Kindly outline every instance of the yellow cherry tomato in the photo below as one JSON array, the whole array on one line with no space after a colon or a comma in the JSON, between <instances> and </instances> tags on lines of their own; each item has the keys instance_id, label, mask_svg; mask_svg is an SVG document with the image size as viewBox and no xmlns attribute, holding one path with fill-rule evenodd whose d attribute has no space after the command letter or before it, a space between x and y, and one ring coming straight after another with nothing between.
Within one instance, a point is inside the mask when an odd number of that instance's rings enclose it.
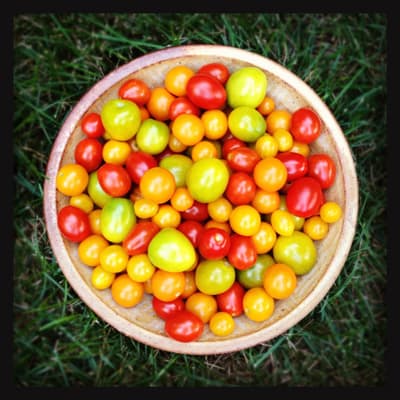
<instances>
[{"instance_id":1,"label":"yellow cherry tomato","mask_svg":"<svg viewBox=\"0 0 400 400\"><path fill-rule=\"evenodd\" d=\"M256 140L254 148L259 156L263 159L263 158L270 157L274 157L278 152L279 147L276 138L270 134L266 133L260 137Z\"/></svg>"},{"instance_id":2,"label":"yellow cherry tomato","mask_svg":"<svg viewBox=\"0 0 400 400\"><path fill-rule=\"evenodd\" d=\"M90 196L89 196L85 193L81 193L81 194L74 196L70 197L69 204L78 208L82 209L85 213L90 214L94 207L94 203Z\"/></svg>"},{"instance_id":3,"label":"yellow cherry tomato","mask_svg":"<svg viewBox=\"0 0 400 400\"><path fill-rule=\"evenodd\" d=\"M319 240L323 239L327 235L329 228L329 227L328 223L323 220L320 216L313 216L306 219L303 226L303 232L307 234L312 240Z\"/></svg>"},{"instance_id":4,"label":"yellow cherry tomato","mask_svg":"<svg viewBox=\"0 0 400 400\"><path fill-rule=\"evenodd\" d=\"M263 220L260 225L259 231L255 234L251 236L252 241L255 247L257 254L264 254L270 251L273 247L275 243L277 236L275 229L273 228L271 224Z\"/></svg>"},{"instance_id":5,"label":"yellow cherry tomato","mask_svg":"<svg viewBox=\"0 0 400 400\"><path fill-rule=\"evenodd\" d=\"M185 304L185 308L193 313L199 317L204 323L208 323L211 317L216 313L218 308L216 299L213 295L207 294L200 292L195 292L187 298Z\"/></svg>"},{"instance_id":6,"label":"yellow cherry tomato","mask_svg":"<svg viewBox=\"0 0 400 400\"><path fill-rule=\"evenodd\" d=\"M322 220L329 224L337 221L341 218L342 214L342 210L339 204L333 201L326 201L321 207L319 213Z\"/></svg>"},{"instance_id":7,"label":"yellow cherry tomato","mask_svg":"<svg viewBox=\"0 0 400 400\"><path fill-rule=\"evenodd\" d=\"M293 137L291 133L287 130L286 129L278 128L273 133L273 135L276 140L278 144L278 150L281 152L289 151L292 148L293 144Z\"/></svg>"},{"instance_id":8,"label":"yellow cherry tomato","mask_svg":"<svg viewBox=\"0 0 400 400\"><path fill-rule=\"evenodd\" d=\"M271 317L274 311L275 305L275 300L266 292L264 288L258 287L253 287L246 291L243 297L243 309L244 313L249 319L253 321L260 322L264 321Z\"/></svg>"},{"instance_id":9,"label":"yellow cherry tomato","mask_svg":"<svg viewBox=\"0 0 400 400\"><path fill-rule=\"evenodd\" d=\"M224 222L228 221L233 208L232 204L229 200L224 197L221 197L207 204L207 207L209 215L212 219L213 220L217 222Z\"/></svg>"},{"instance_id":10,"label":"yellow cherry tomato","mask_svg":"<svg viewBox=\"0 0 400 400\"><path fill-rule=\"evenodd\" d=\"M109 272L118 273L124 271L128 262L129 256L125 249L121 245L117 244L112 244L103 249L100 253L100 264L102 268Z\"/></svg>"},{"instance_id":11,"label":"yellow cherry tomato","mask_svg":"<svg viewBox=\"0 0 400 400\"><path fill-rule=\"evenodd\" d=\"M91 276L91 282L94 288L98 289L99 290L103 290L109 288L112 284L115 278L116 274L105 270L100 266L96 266L92 271Z\"/></svg>"},{"instance_id":12,"label":"yellow cherry tomato","mask_svg":"<svg viewBox=\"0 0 400 400\"><path fill-rule=\"evenodd\" d=\"M278 209L273 211L270 218L270 222L273 228L279 235L286 236L291 236L295 229L295 223L293 219L291 214L287 211Z\"/></svg>"},{"instance_id":13,"label":"yellow cherry tomato","mask_svg":"<svg viewBox=\"0 0 400 400\"><path fill-rule=\"evenodd\" d=\"M172 122L172 134L182 143L187 146L192 146L196 144L202 140L204 136L205 132L204 124L201 119L197 116L193 114L181 114Z\"/></svg>"},{"instance_id":14,"label":"yellow cherry tomato","mask_svg":"<svg viewBox=\"0 0 400 400\"><path fill-rule=\"evenodd\" d=\"M176 210L180 212L182 212L190 208L194 204L194 200L188 189L185 187L178 187L173 195L170 200L172 207Z\"/></svg>"},{"instance_id":15,"label":"yellow cherry tomato","mask_svg":"<svg viewBox=\"0 0 400 400\"><path fill-rule=\"evenodd\" d=\"M134 201L134 210L135 214L138 218L145 219L153 217L157 212L159 208L159 206L155 201L145 198L140 198Z\"/></svg>"},{"instance_id":16,"label":"yellow cherry tomato","mask_svg":"<svg viewBox=\"0 0 400 400\"><path fill-rule=\"evenodd\" d=\"M235 323L234 319L230 313L219 311L213 315L209 321L209 327L212 333L217 336L224 337L229 335L234 332L235 327Z\"/></svg>"},{"instance_id":17,"label":"yellow cherry tomato","mask_svg":"<svg viewBox=\"0 0 400 400\"><path fill-rule=\"evenodd\" d=\"M67 196L75 196L79 195L84 192L88 184L89 180L89 175L87 171L84 167L79 164L66 164L61 167L57 173L56 178L56 187L58 191Z\"/></svg>"},{"instance_id":18,"label":"yellow cherry tomato","mask_svg":"<svg viewBox=\"0 0 400 400\"><path fill-rule=\"evenodd\" d=\"M109 246L109 242L102 236L98 234L92 234L79 243L78 248L78 255L80 260L85 264L92 267L97 267L100 263L100 252Z\"/></svg>"},{"instance_id":19,"label":"yellow cherry tomato","mask_svg":"<svg viewBox=\"0 0 400 400\"><path fill-rule=\"evenodd\" d=\"M205 135L208 139L216 140L222 138L226 133L228 129L228 121L227 116L222 110L218 110L206 110L200 117L204 125Z\"/></svg>"},{"instance_id":20,"label":"yellow cherry tomato","mask_svg":"<svg viewBox=\"0 0 400 400\"><path fill-rule=\"evenodd\" d=\"M128 142L113 139L106 141L103 147L102 154L103 160L107 163L118 165L123 165L132 151L132 148Z\"/></svg>"},{"instance_id":21,"label":"yellow cherry tomato","mask_svg":"<svg viewBox=\"0 0 400 400\"><path fill-rule=\"evenodd\" d=\"M187 83L191 77L195 74L194 70L184 65L177 65L168 70L165 76L164 83L167 90L171 93L176 96L186 96L186 89Z\"/></svg>"},{"instance_id":22,"label":"yellow cherry tomato","mask_svg":"<svg viewBox=\"0 0 400 400\"><path fill-rule=\"evenodd\" d=\"M290 151L301 154L306 157L308 157L310 153L310 148L308 144L294 140L291 148Z\"/></svg>"},{"instance_id":23,"label":"yellow cherry tomato","mask_svg":"<svg viewBox=\"0 0 400 400\"><path fill-rule=\"evenodd\" d=\"M150 261L148 255L143 253L144 254L139 254L131 256L128 261L126 268L126 272L131 279L137 282L144 282L150 279L154 273L156 269Z\"/></svg>"},{"instance_id":24,"label":"yellow cherry tomato","mask_svg":"<svg viewBox=\"0 0 400 400\"><path fill-rule=\"evenodd\" d=\"M218 152L216 147L215 144L210 141L204 140L201 141L195 144L191 150L191 157L193 161L195 161L206 158L217 158Z\"/></svg>"},{"instance_id":25,"label":"yellow cherry tomato","mask_svg":"<svg viewBox=\"0 0 400 400\"><path fill-rule=\"evenodd\" d=\"M161 204L156 214L152 217L152 221L156 224L161 228L171 227L172 228L176 228L180 224L181 220L181 215L172 205L168 204Z\"/></svg>"},{"instance_id":26,"label":"yellow cherry tomato","mask_svg":"<svg viewBox=\"0 0 400 400\"><path fill-rule=\"evenodd\" d=\"M142 283L133 281L125 272L115 278L111 286L111 294L114 301L118 304L124 307L128 308L133 307L139 303L143 299L144 293L144 284Z\"/></svg>"},{"instance_id":27,"label":"yellow cherry tomato","mask_svg":"<svg viewBox=\"0 0 400 400\"><path fill-rule=\"evenodd\" d=\"M306 218L302 217L289 213L292 217L295 224L295 230L301 230L303 226L305 219ZM286 211L289 211L287 210L286 201L286 196L284 195L280 195L280 200L279 209Z\"/></svg>"},{"instance_id":28,"label":"yellow cherry tomato","mask_svg":"<svg viewBox=\"0 0 400 400\"><path fill-rule=\"evenodd\" d=\"M261 219L260 215L257 210L253 207L249 205L245 204L246 205L240 205L234 208L233 209L229 217L229 220L232 230L237 233L244 236L251 236L256 234L260 230Z\"/></svg>"}]
</instances>

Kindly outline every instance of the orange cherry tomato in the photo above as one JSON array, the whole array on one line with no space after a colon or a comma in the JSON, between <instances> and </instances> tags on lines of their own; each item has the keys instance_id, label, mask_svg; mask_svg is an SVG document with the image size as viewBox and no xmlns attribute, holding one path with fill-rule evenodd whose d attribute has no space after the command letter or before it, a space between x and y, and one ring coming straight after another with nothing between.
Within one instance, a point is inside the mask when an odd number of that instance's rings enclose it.
<instances>
[{"instance_id":1,"label":"orange cherry tomato","mask_svg":"<svg viewBox=\"0 0 400 400\"><path fill-rule=\"evenodd\" d=\"M56 178L56 186L57 190L67 196L75 196L80 194L84 192L88 184L89 180L89 175L86 169L80 164L73 163L71 164L66 164L61 167L57 173Z\"/></svg>"},{"instance_id":2,"label":"orange cherry tomato","mask_svg":"<svg viewBox=\"0 0 400 400\"><path fill-rule=\"evenodd\" d=\"M253 321L260 322L264 321L271 317L274 311L275 306L275 302L274 298L267 293L264 288L258 287L254 287L247 290L243 298L243 307L244 313L249 319Z\"/></svg>"},{"instance_id":3,"label":"orange cherry tomato","mask_svg":"<svg viewBox=\"0 0 400 400\"><path fill-rule=\"evenodd\" d=\"M212 295L203 293L198 291L189 296L186 300L185 304L185 308L190 311L196 315L205 323L209 322L210 318L217 312L218 308L216 298Z\"/></svg>"},{"instance_id":4,"label":"orange cherry tomato","mask_svg":"<svg viewBox=\"0 0 400 400\"><path fill-rule=\"evenodd\" d=\"M150 98L147 104L147 109L152 117L159 121L165 121L169 119L169 109L171 104L174 100L175 96L168 91L168 90L163 87L155 87L151 92Z\"/></svg>"},{"instance_id":5,"label":"orange cherry tomato","mask_svg":"<svg viewBox=\"0 0 400 400\"><path fill-rule=\"evenodd\" d=\"M79 243L78 248L78 255L81 261L85 264L92 267L97 267L100 263L100 254L102 250L109 246L109 242L102 236L98 234L94 234L89 236Z\"/></svg>"},{"instance_id":6,"label":"orange cherry tomato","mask_svg":"<svg viewBox=\"0 0 400 400\"><path fill-rule=\"evenodd\" d=\"M178 65L173 67L166 73L164 83L167 90L171 93L176 96L186 96L186 88L188 80L195 74L194 70L184 65Z\"/></svg>"},{"instance_id":7,"label":"orange cherry tomato","mask_svg":"<svg viewBox=\"0 0 400 400\"><path fill-rule=\"evenodd\" d=\"M261 219L260 215L257 210L253 207L249 205L239 205L233 209L230 215L229 220L231 227L233 231L240 235L246 236L250 236L254 235L259 231L261 223Z\"/></svg>"},{"instance_id":8,"label":"orange cherry tomato","mask_svg":"<svg viewBox=\"0 0 400 400\"><path fill-rule=\"evenodd\" d=\"M128 275L127 273L123 273L115 278L111 286L111 294L114 301L118 304L124 307L128 308L133 307L139 303L143 299L144 293L144 284L142 283L133 281Z\"/></svg>"},{"instance_id":9,"label":"orange cherry tomato","mask_svg":"<svg viewBox=\"0 0 400 400\"><path fill-rule=\"evenodd\" d=\"M168 170L164 168L160 167L153 167L146 171L143 175L140 181L139 185L142 196L147 199L151 200L158 204L165 203L171 198L175 191L176 187L175 179L172 173Z\"/></svg>"},{"instance_id":10,"label":"orange cherry tomato","mask_svg":"<svg viewBox=\"0 0 400 400\"><path fill-rule=\"evenodd\" d=\"M258 187L262 189L267 192L275 192L280 190L285 184L287 180L287 170L283 162L278 159L274 157L266 157L258 162L255 167L253 171L253 176L254 180Z\"/></svg>"},{"instance_id":11,"label":"orange cherry tomato","mask_svg":"<svg viewBox=\"0 0 400 400\"><path fill-rule=\"evenodd\" d=\"M271 113L275 108L275 103L273 99L271 97L267 96L262 100L262 101L257 108L257 109L261 114L265 116Z\"/></svg>"},{"instance_id":12,"label":"orange cherry tomato","mask_svg":"<svg viewBox=\"0 0 400 400\"><path fill-rule=\"evenodd\" d=\"M256 250L257 254L264 254L269 252L273 247L277 238L277 234L271 224L263 220L260 225L259 231L255 234L251 236L252 241Z\"/></svg>"},{"instance_id":13,"label":"orange cherry tomato","mask_svg":"<svg viewBox=\"0 0 400 400\"><path fill-rule=\"evenodd\" d=\"M259 212L265 214L269 214L279 208L280 201L280 197L279 192L275 191L276 192L267 192L259 188L258 188L252 201L252 206Z\"/></svg>"},{"instance_id":14,"label":"orange cherry tomato","mask_svg":"<svg viewBox=\"0 0 400 400\"><path fill-rule=\"evenodd\" d=\"M172 134L183 144L187 146L192 146L196 144L202 140L204 136L205 132L204 124L201 119L197 116L193 114L181 114L172 122Z\"/></svg>"},{"instance_id":15,"label":"orange cherry tomato","mask_svg":"<svg viewBox=\"0 0 400 400\"><path fill-rule=\"evenodd\" d=\"M292 117L291 113L286 110L280 109L274 109L266 118L266 124L267 132L272 133L273 133L278 129L282 129L289 130L291 125L291 117Z\"/></svg>"},{"instance_id":16,"label":"orange cherry tomato","mask_svg":"<svg viewBox=\"0 0 400 400\"><path fill-rule=\"evenodd\" d=\"M154 273L151 279L151 286L153 295L160 300L165 301L171 301L181 296L185 289L186 280L183 272L171 272L157 269Z\"/></svg>"},{"instance_id":17,"label":"orange cherry tomato","mask_svg":"<svg viewBox=\"0 0 400 400\"><path fill-rule=\"evenodd\" d=\"M288 298L292 294L296 288L297 284L297 278L295 273L291 267L285 264L281 263L277 263L272 265L267 268L264 274L263 281L263 286L265 290L272 298L280 300Z\"/></svg>"}]
</instances>

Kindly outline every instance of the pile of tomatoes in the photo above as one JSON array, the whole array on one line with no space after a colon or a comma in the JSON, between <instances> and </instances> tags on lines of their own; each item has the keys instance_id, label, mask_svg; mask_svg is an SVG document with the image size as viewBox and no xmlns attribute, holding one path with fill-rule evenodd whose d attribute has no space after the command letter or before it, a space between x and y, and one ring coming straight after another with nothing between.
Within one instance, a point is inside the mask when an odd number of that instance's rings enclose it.
<instances>
[{"instance_id":1,"label":"pile of tomatoes","mask_svg":"<svg viewBox=\"0 0 400 400\"><path fill-rule=\"evenodd\" d=\"M329 225L340 219L342 211L338 203L325 199L325 190L333 185L336 175L335 163L328 154L311 152L311 144L321 135L321 120L311 108L303 107L292 112L275 106L274 100L267 95L268 80L265 72L256 67L243 67L231 72L223 63L205 63L198 71L181 64L173 67L166 73L163 86L153 88L141 79L128 78L119 86L118 97L106 101L100 112L88 112L81 120L80 127L84 136L74 150L75 163L61 165L56 177L56 189L69 198L69 204L58 210L58 227L65 238L77 244L79 259L92 270L91 281L96 290L110 290L113 300L122 307L134 307L150 294L154 313L165 321L165 334L184 343L200 338L206 325L216 336L227 336L235 330L235 318L243 314L252 321L265 321L273 314L276 302L287 298L296 290L298 276L308 273L317 261L317 250L314 242L323 239L328 233Z\"/></svg>"}]
</instances>

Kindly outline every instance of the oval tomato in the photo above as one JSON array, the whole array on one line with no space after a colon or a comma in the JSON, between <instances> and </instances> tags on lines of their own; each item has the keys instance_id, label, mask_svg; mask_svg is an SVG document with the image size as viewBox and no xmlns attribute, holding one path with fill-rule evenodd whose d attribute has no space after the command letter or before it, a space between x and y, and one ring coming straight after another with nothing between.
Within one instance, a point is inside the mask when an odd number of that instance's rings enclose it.
<instances>
[{"instance_id":1,"label":"oval tomato","mask_svg":"<svg viewBox=\"0 0 400 400\"><path fill-rule=\"evenodd\" d=\"M57 220L58 226L63 236L69 240L73 242L81 242L86 238L92 233L88 215L81 209L71 205L67 205L60 210L57 215Z\"/></svg>"},{"instance_id":2,"label":"oval tomato","mask_svg":"<svg viewBox=\"0 0 400 400\"><path fill-rule=\"evenodd\" d=\"M189 208L184 211L181 212L181 215L184 220L192 220L196 221L201 222L205 221L209 216L207 203L202 203L196 200L194 200L193 205Z\"/></svg>"},{"instance_id":3,"label":"oval tomato","mask_svg":"<svg viewBox=\"0 0 400 400\"><path fill-rule=\"evenodd\" d=\"M233 150L242 147L246 147L246 143L238 138L234 137L230 137L223 140L222 148L221 149L223 159L227 159L227 155Z\"/></svg>"},{"instance_id":4,"label":"oval tomato","mask_svg":"<svg viewBox=\"0 0 400 400\"><path fill-rule=\"evenodd\" d=\"M225 105L227 96L225 88L218 79L208 74L197 73L188 80L186 88L188 98L197 106L205 110L216 109L220 109Z\"/></svg>"},{"instance_id":5,"label":"oval tomato","mask_svg":"<svg viewBox=\"0 0 400 400\"><path fill-rule=\"evenodd\" d=\"M93 138L97 138L102 137L105 131L101 118L100 114L93 112L90 113L86 114L83 118L81 123L81 127L83 131L88 137Z\"/></svg>"},{"instance_id":6,"label":"oval tomato","mask_svg":"<svg viewBox=\"0 0 400 400\"><path fill-rule=\"evenodd\" d=\"M125 249L130 256L147 252L148 246L154 235L161 229L155 222L151 221L143 221L139 221L128 234L125 238L122 243L123 248Z\"/></svg>"},{"instance_id":7,"label":"oval tomato","mask_svg":"<svg viewBox=\"0 0 400 400\"><path fill-rule=\"evenodd\" d=\"M130 176L126 169L121 165L105 163L97 171L97 175L99 183L103 190L108 194L114 197L122 197L126 195L130 190L132 181Z\"/></svg>"},{"instance_id":8,"label":"oval tomato","mask_svg":"<svg viewBox=\"0 0 400 400\"><path fill-rule=\"evenodd\" d=\"M200 109L190 100L185 96L181 96L183 97L178 97L172 101L172 102L169 108L169 119L172 121L176 119L180 114L193 114L197 116L201 115L200 114Z\"/></svg>"},{"instance_id":9,"label":"oval tomato","mask_svg":"<svg viewBox=\"0 0 400 400\"><path fill-rule=\"evenodd\" d=\"M204 324L202 320L197 316L193 313L187 310L183 310L176 313L165 321L165 332L172 338L178 341L183 342L189 342L198 339L201 335L204 329Z\"/></svg>"},{"instance_id":10,"label":"oval tomato","mask_svg":"<svg viewBox=\"0 0 400 400\"><path fill-rule=\"evenodd\" d=\"M308 175L313 177L317 179L321 185L322 189L326 189L333 185L336 175L336 167L334 162L332 158L328 154L322 153L313 154L308 157Z\"/></svg>"},{"instance_id":11,"label":"oval tomato","mask_svg":"<svg viewBox=\"0 0 400 400\"><path fill-rule=\"evenodd\" d=\"M257 163L261 158L258 154L255 149L248 147L242 146L244 147L239 147L232 150L226 155L226 159L229 167L233 170L242 172L251 173Z\"/></svg>"},{"instance_id":12,"label":"oval tomato","mask_svg":"<svg viewBox=\"0 0 400 400\"><path fill-rule=\"evenodd\" d=\"M146 153L142 151L138 150L139 151L134 151L130 153L125 163L127 172L128 172L131 178L134 183L139 184L142 177L146 171L152 168L157 166L157 161L153 155Z\"/></svg>"},{"instance_id":13,"label":"oval tomato","mask_svg":"<svg viewBox=\"0 0 400 400\"><path fill-rule=\"evenodd\" d=\"M147 84L143 81L139 79L130 79L123 83L119 89L118 94L122 99L126 99L131 101L135 103L140 106L142 106L146 104L150 98L151 90Z\"/></svg>"}]
</instances>

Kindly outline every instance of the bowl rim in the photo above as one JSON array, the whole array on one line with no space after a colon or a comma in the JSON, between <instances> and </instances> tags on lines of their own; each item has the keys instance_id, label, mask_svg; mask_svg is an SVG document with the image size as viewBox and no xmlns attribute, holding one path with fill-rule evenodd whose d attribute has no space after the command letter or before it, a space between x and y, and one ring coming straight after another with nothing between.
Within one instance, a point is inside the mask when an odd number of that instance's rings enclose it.
<instances>
[{"instance_id":1,"label":"bowl rim","mask_svg":"<svg viewBox=\"0 0 400 400\"><path fill-rule=\"evenodd\" d=\"M218 354L232 352L248 348L270 340L282 334L294 326L314 309L322 300L334 283L343 267L351 248L356 228L359 203L359 191L354 159L349 145L342 130L327 105L306 82L282 65L266 57L248 50L230 46L213 44L194 44L169 47L142 55L118 67L106 75L91 87L72 108L62 124L53 144L47 165L44 183L43 211L48 237L58 264L74 291L100 318L125 335L151 347L171 352L196 355ZM196 341L184 343L148 331L128 321L109 307L95 295L76 269L72 260L67 251L57 224L57 207L54 171L59 169L69 137L82 117L99 96L126 76L143 68L168 60L185 56L216 56L246 62L274 74L304 96L311 107L316 110L327 129L334 138L341 151L342 163L347 167L344 176L344 188L346 195L354 200L350 208L347 204L343 213L345 217L340 234L344 239L331 259L331 266L301 303L281 318L278 324L273 324L265 328L247 335L231 338L227 341Z\"/></svg>"}]
</instances>

